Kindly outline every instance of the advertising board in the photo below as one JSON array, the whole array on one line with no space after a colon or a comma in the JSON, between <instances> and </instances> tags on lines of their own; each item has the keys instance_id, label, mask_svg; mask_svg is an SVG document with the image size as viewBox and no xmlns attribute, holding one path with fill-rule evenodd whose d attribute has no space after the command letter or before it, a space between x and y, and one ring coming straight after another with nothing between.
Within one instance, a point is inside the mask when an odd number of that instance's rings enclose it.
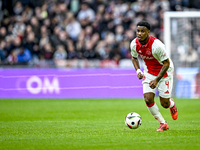
<instances>
[{"instance_id":1,"label":"advertising board","mask_svg":"<svg viewBox=\"0 0 200 150\"><path fill-rule=\"evenodd\" d=\"M141 80L138 80L136 72L134 69L126 69L128 70L120 69L0 69L0 98L54 98L52 99L61 98L65 99L70 98L141 98L143 97Z\"/></svg>"}]
</instances>

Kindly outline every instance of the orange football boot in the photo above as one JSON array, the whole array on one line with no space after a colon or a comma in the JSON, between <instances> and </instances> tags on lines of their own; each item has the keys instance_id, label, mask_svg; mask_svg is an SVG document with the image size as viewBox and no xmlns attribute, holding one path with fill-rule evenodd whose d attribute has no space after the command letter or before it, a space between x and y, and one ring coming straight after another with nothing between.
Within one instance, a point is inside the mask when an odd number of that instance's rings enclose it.
<instances>
[{"instance_id":1,"label":"orange football boot","mask_svg":"<svg viewBox=\"0 0 200 150\"><path fill-rule=\"evenodd\" d=\"M174 102L174 106L171 108L170 109L171 115L174 120L176 120L178 117L178 111L176 106ZM170 100L175 101L173 99Z\"/></svg>"},{"instance_id":2,"label":"orange football boot","mask_svg":"<svg viewBox=\"0 0 200 150\"><path fill-rule=\"evenodd\" d=\"M164 131L170 128L169 127L169 126L166 122L165 124L161 123L160 124L160 125L158 129L156 130L159 131Z\"/></svg>"}]
</instances>

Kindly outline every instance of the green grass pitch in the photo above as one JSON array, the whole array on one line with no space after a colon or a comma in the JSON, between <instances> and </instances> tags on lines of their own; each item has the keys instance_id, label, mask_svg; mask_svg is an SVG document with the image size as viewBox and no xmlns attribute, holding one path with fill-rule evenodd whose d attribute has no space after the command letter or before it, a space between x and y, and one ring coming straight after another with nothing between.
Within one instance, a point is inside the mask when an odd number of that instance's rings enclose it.
<instances>
[{"instance_id":1,"label":"green grass pitch","mask_svg":"<svg viewBox=\"0 0 200 150\"><path fill-rule=\"evenodd\" d=\"M160 106L159 99L156 97L156 102L159 107L162 114L169 124L169 131L157 132L156 129L158 128L159 124L151 115L146 107L143 99L95 99L83 100L79 99L57 100L48 99L40 100L35 100L31 99L27 100L21 100L17 99L11 100L0 100L0 150L33 150L37 149L52 150L105 150L152 150L200 150L200 99L175 99L176 104L179 111L179 117L175 121L171 118L169 109L165 109ZM124 122L125 116L131 112L136 112L140 114L142 118L142 125L137 129L129 129Z\"/></svg>"}]
</instances>

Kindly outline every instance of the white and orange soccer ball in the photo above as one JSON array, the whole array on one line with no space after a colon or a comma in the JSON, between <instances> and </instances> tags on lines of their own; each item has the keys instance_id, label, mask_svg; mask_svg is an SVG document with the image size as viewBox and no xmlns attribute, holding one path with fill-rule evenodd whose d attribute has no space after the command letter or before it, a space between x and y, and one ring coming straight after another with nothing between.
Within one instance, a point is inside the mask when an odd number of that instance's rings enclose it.
<instances>
[{"instance_id":1,"label":"white and orange soccer ball","mask_svg":"<svg viewBox=\"0 0 200 150\"><path fill-rule=\"evenodd\" d=\"M140 115L139 114L135 112L132 112L128 114L125 118L125 124L131 129L136 129L140 126L141 126L142 123L142 119Z\"/></svg>"}]
</instances>

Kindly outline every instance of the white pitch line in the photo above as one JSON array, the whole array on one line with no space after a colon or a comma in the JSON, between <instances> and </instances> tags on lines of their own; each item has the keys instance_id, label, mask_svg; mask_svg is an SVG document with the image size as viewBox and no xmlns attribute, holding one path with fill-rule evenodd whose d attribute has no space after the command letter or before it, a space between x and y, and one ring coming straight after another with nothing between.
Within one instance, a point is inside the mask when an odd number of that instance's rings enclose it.
<instances>
[{"instance_id":1,"label":"white pitch line","mask_svg":"<svg viewBox=\"0 0 200 150\"><path fill-rule=\"evenodd\" d=\"M116 87L108 86L89 86L87 87L62 87L58 89L63 90L70 90L85 89L116 89L131 88L140 88L143 86L114 86ZM12 88L6 89L0 88L0 91L12 91L19 90L17 91L24 90L28 90L28 88ZM43 88L43 87L40 89L45 89L47 88Z\"/></svg>"},{"instance_id":2,"label":"white pitch line","mask_svg":"<svg viewBox=\"0 0 200 150\"><path fill-rule=\"evenodd\" d=\"M81 74L67 75L63 75L51 74L39 75L35 74L27 75L11 76L5 76L1 75L0 78L21 78L33 76L44 77L50 77L48 76L53 77L78 77L93 76L134 76L138 74L133 73L135 74Z\"/></svg>"}]
</instances>

